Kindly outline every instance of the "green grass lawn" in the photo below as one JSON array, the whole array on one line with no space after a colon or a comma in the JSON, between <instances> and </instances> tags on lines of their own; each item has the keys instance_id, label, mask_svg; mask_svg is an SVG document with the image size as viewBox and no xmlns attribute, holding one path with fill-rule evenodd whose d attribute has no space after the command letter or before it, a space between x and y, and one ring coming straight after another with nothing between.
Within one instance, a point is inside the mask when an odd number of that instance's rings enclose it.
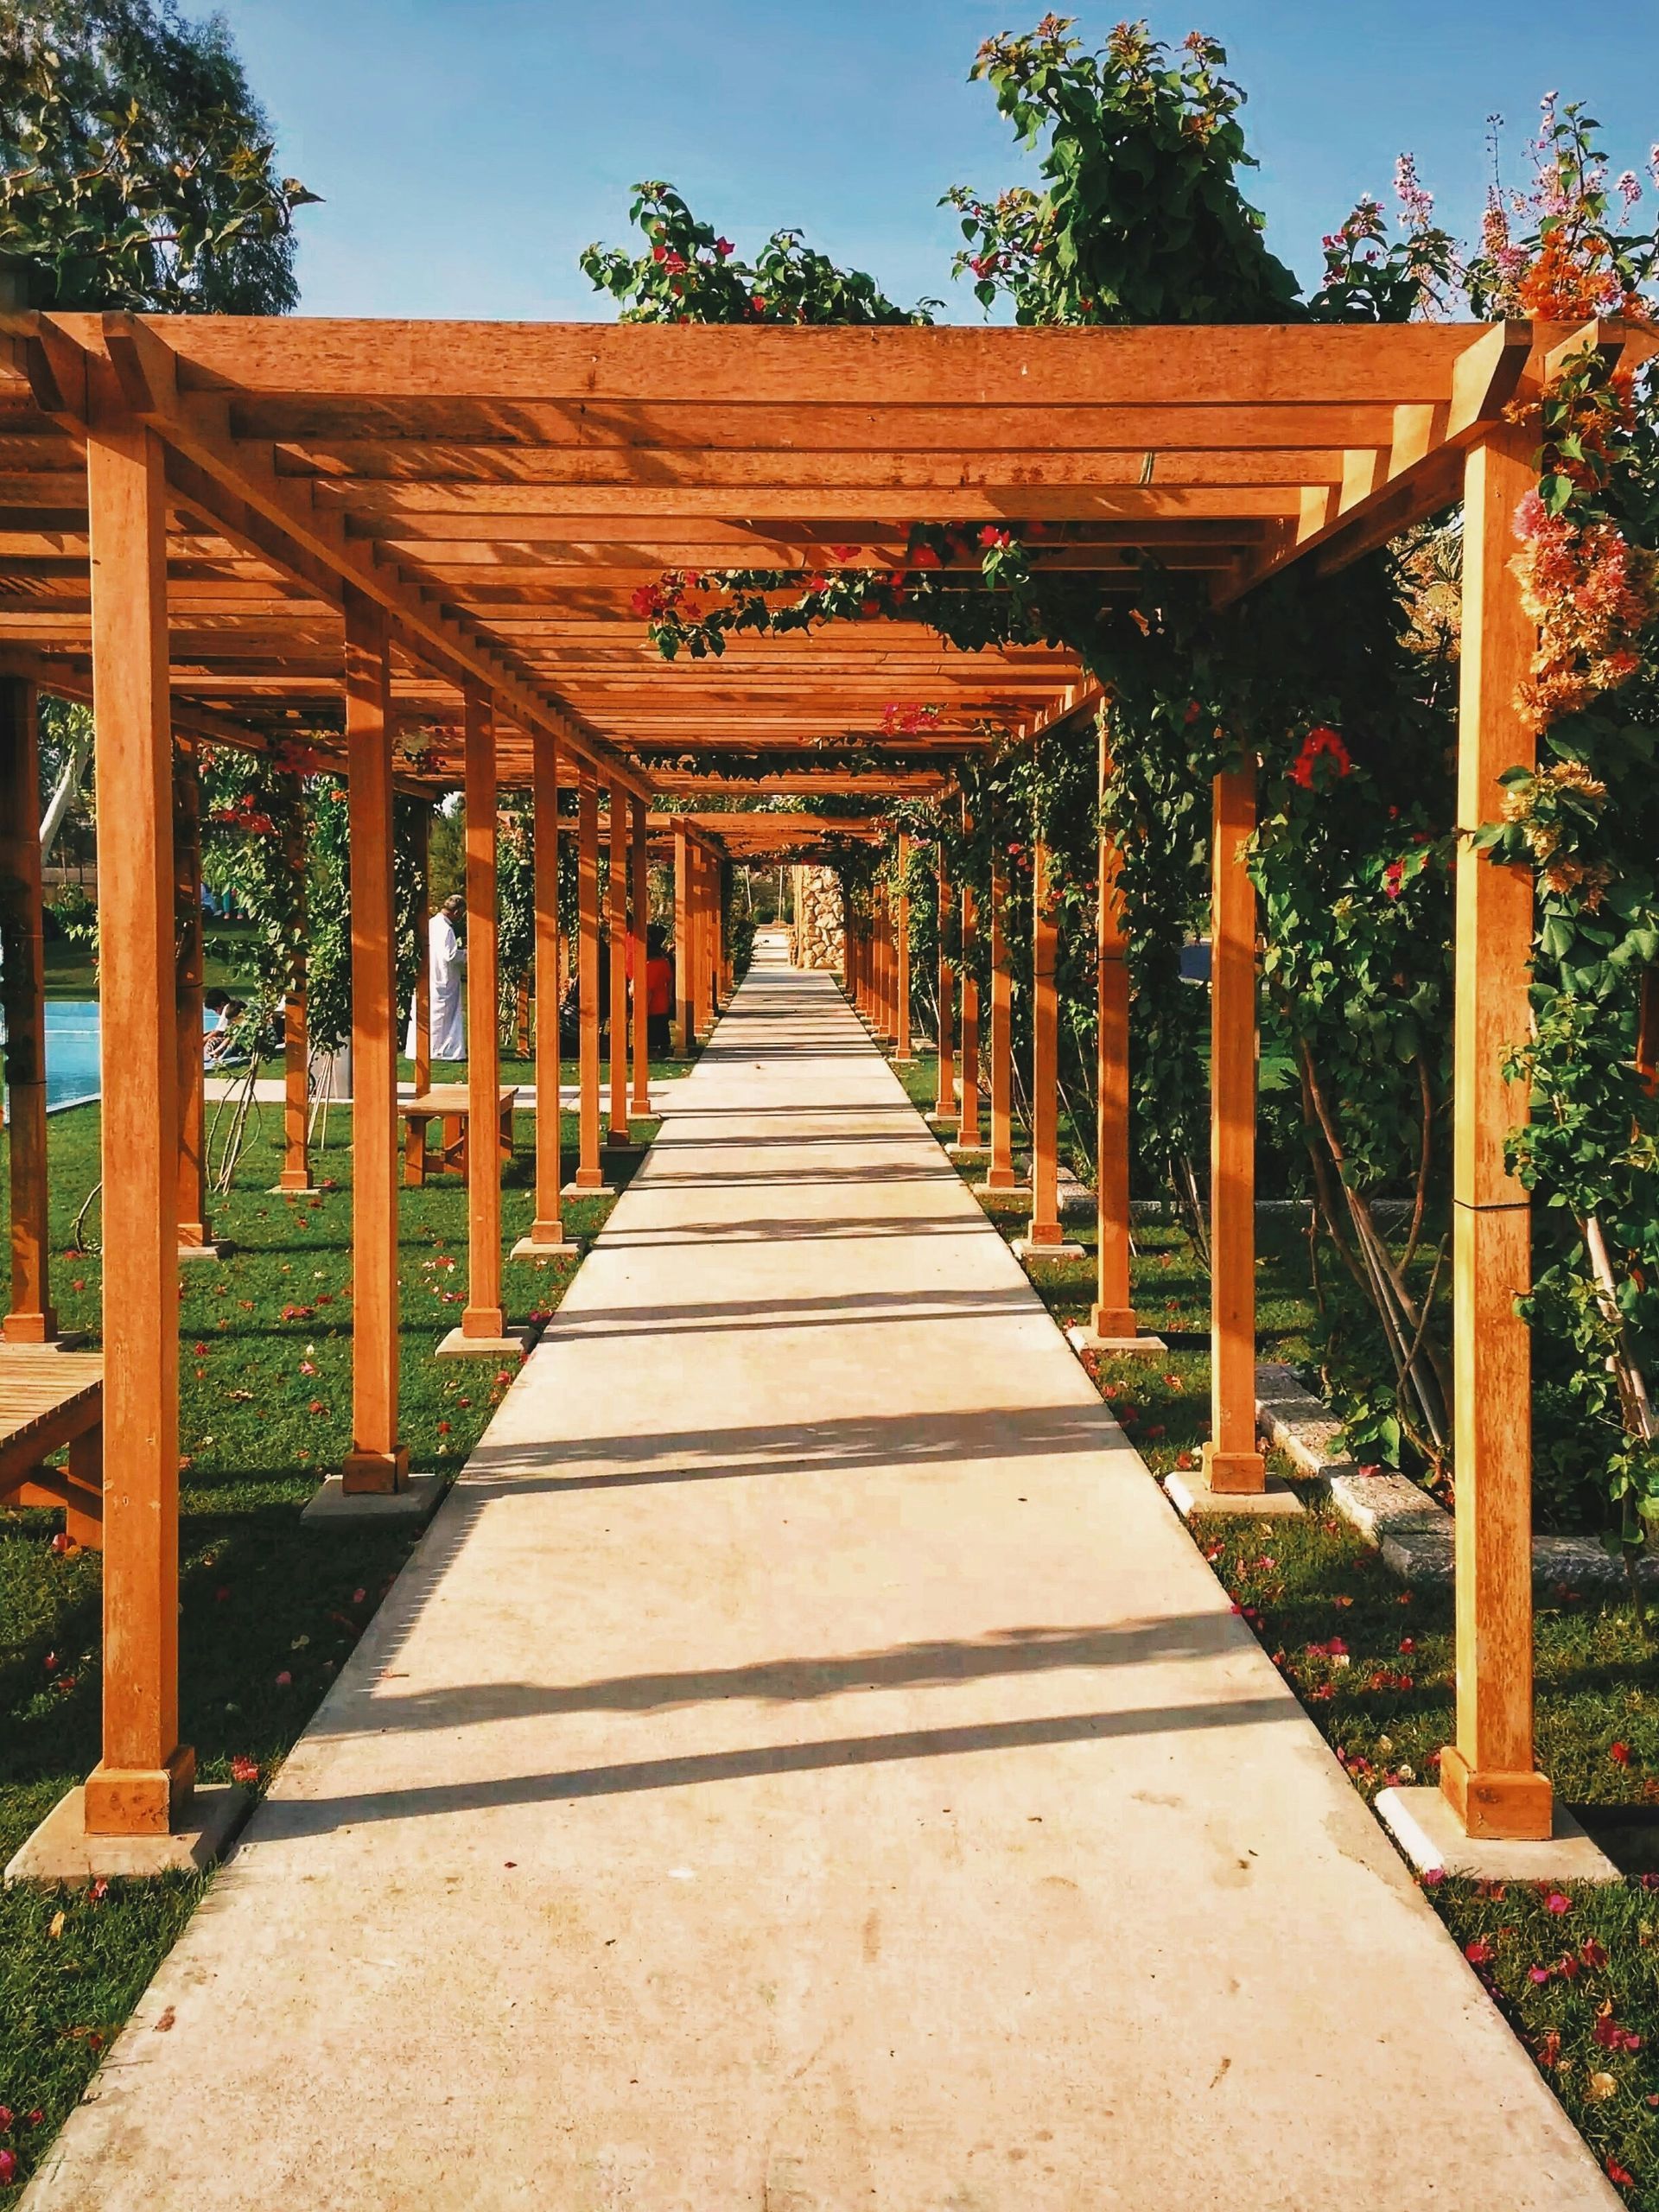
<instances>
[{"instance_id":1,"label":"green grass lawn","mask_svg":"<svg viewBox=\"0 0 1659 2212\"><path fill-rule=\"evenodd\" d=\"M213 1224L238 1248L227 1261L184 1268L181 1322L181 1727L207 1781L270 1775L314 1711L415 1541L406 1530L301 1527L299 1511L350 1440L350 1110L336 1109L313 1171L323 1189L306 1201L268 1195L280 1165L280 1111L264 1108L232 1192L215 1205ZM0 1892L0 2206L9 2205L188 1915L203 1885L182 1878L110 1885L106 1894ZM0 1511L0 1859L5 1859L99 1756L100 1554L54 1551L60 1513ZM511 1381L511 1367L482 1361L435 1362L431 1353L465 1301L466 1192L450 1178L402 1192L402 1431L417 1471L459 1467ZM98 1329L99 1262L65 1252L75 1212L98 1178L99 1109L86 1106L49 1122L55 1295L65 1325ZM547 1314L559 1303L576 1263L506 1262L504 1297L514 1324ZM527 1229L533 1211L533 1125L520 1123L520 1148L503 1188L504 1245ZM591 1236L613 1200L566 1202L569 1232ZM576 1123L566 1115L561 1130L574 1168ZM636 1155L609 1162L622 1182L638 1167Z\"/></svg>"},{"instance_id":2,"label":"green grass lawn","mask_svg":"<svg viewBox=\"0 0 1659 2212\"><path fill-rule=\"evenodd\" d=\"M1622 1883L1570 1889L1448 1880L1426 1886L1442 1918L1630 2204L1659 2212L1659 1635L1629 1605L1560 1588L1535 1613L1536 1720L1540 1762L1560 1795L1627 1874ZM1300 1520L1201 1519L1192 1531L1217 1576L1366 1799L1393 1783L1432 1782L1453 1727L1452 1610L1449 1592L1405 1588L1362 1538L1323 1504L1323 1491L1276 1454L1274 1471L1295 1483L1311 1510ZM1177 1228L1141 1224L1132 1279L1142 1326L1169 1337L1169 1355L1084 1363L1153 1472L1194 1465L1209 1427L1208 1277ZM1258 1222L1258 1331L1262 1356L1294 1363L1306 1356L1312 1319L1305 1232L1294 1220L1267 1215ZM1084 1262L1027 1263L1033 1284L1061 1325L1085 1319L1092 1292L1094 1223L1086 1214L1067 1218L1067 1236L1086 1246ZM1030 1200L982 1198L979 1204L1007 1238L1022 1233ZM932 1058L896 1071L920 1105L936 1095Z\"/></svg>"}]
</instances>

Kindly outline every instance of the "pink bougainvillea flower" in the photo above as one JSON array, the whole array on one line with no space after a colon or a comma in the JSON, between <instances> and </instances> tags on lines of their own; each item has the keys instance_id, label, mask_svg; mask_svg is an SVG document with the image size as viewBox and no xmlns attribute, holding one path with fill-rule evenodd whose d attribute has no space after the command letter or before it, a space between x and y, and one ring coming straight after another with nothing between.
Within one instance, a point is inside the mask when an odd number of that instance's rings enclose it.
<instances>
[{"instance_id":1,"label":"pink bougainvillea flower","mask_svg":"<svg viewBox=\"0 0 1659 2212\"><path fill-rule=\"evenodd\" d=\"M292 1675L290 1670L283 1669L278 1673L275 1678L275 1686L284 1688L292 1686Z\"/></svg>"},{"instance_id":2,"label":"pink bougainvillea flower","mask_svg":"<svg viewBox=\"0 0 1659 2212\"><path fill-rule=\"evenodd\" d=\"M1534 1985L1545 1985L1551 1980L1551 1968L1535 1963L1529 1970L1529 1978Z\"/></svg>"},{"instance_id":3,"label":"pink bougainvillea flower","mask_svg":"<svg viewBox=\"0 0 1659 2212\"><path fill-rule=\"evenodd\" d=\"M1491 1945L1484 1937L1478 1937L1465 1946L1465 1955L1470 1963L1478 1966L1491 1963L1496 1955Z\"/></svg>"},{"instance_id":4,"label":"pink bougainvillea flower","mask_svg":"<svg viewBox=\"0 0 1659 2212\"><path fill-rule=\"evenodd\" d=\"M1571 1898L1559 1891L1550 1891L1544 1898L1545 1909L1553 1914L1559 1916L1571 1911L1573 1905Z\"/></svg>"},{"instance_id":5,"label":"pink bougainvillea flower","mask_svg":"<svg viewBox=\"0 0 1659 2212\"><path fill-rule=\"evenodd\" d=\"M10 2185L15 2181L17 2167L17 2160L15 2152L6 2148L0 2148L0 2185Z\"/></svg>"},{"instance_id":6,"label":"pink bougainvillea flower","mask_svg":"<svg viewBox=\"0 0 1659 2212\"><path fill-rule=\"evenodd\" d=\"M14 2114L10 2107L0 2104L0 2133L9 2133L13 2124Z\"/></svg>"}]
</instances>

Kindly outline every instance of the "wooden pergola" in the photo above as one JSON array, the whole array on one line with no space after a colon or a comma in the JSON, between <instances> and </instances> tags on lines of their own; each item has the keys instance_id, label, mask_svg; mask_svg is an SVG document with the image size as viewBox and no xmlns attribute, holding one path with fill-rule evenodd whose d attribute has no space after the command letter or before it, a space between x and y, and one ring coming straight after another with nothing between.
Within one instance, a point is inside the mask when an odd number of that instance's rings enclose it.
<instances>
[{"instance_id":1,"label":"wooden pergola","mask_svg":"<svg viewBox=\"0 0 1659 2212\"><path fill-rule=\"evenodd\" d=\"M1087 573L1104 594L1130 594L1142 555L1207 576L1218 600L1297 560L1333 568L1460 497L1465 512L1459 821L1466 831L1497 814L1498 775L1529 756L1510 705L1533 641L1508 569L1510 518L1532 480L1531 440L1505 416L1584 342L1636 346L1647 333L1530 325L1055 329L725 329L0 314L0 772L8 795L6 864L37 910L32 695L37 685L96 704L104 1027L106 1465L104 1755L84 1794L90 1838L163 1832L189 1823L194 1756L177 1738L177 1338L181 1224L207 1242L188 1185L200 1004L175 970L175 752L203 741L269 748L302 735L310 759L344 773L353 874L354 1443L343 1471L353 1491L391 1494L409 1479L397 1426L396 1055L391 825L398 783L466 785L474 1119L493 1109L495 1047L493 820L503 788L529 791L537 823L538 1121L537 1217L529 1249L563 1245L559 1210L556 895L560 784L575 784L582 1020L582 1190L601 1185L597 1006L601 792L609 870L614 1135L646 1109L642 992L633 993L633 1075L621 1049L644 931L645 856L672 847L683 1038L709 1020L728 987L717 878L731 857L795 858L874 833L889 795L950 792L952 764L1001 734L1074 742L1099 700L1069 656L1045 647L969 654L900 620L838 624L818 635L732 636L722 658L664 664L632 608L669 569L904 569L913 524L1018 524L1038 566ZM1454 1281L1458 1526L1458 1738L1442 1759L1446 1794L1472 1834L1548 1834L1552 1793L1534 1758L1527 1328L1514 1302L1529 1281L1529 1212L1503 1140L1525 1100L1504 1084L1504 1048L1526 1033L1529 878L1476 856L1465 842L1458 890ZM1217 1492L1260 1491L1266 1478L1254 1418L1255 897L1239 855L1255 822L1255 772L1248 763L1218 778L1214 798L1211 1439L1205 1474ZM1103 852L1100 910L1099 1339L1130 1340L1127 1007L1116 854ZM941 963L940 1099L964 1147L977 1143L982 1057L988 1058L990 1182L1013 1182L1007 969L996 901L978 918L965 887L956 901L959 946L993 937L988 1056L974 986ZM27 1073L14 1080L12 1337L48 1338L41 1102ZM1033 1243L1056 1243L1052 919L1035 915ZM901 912L849 936L849 988L875 1026L909 1051L907 934ZM502 1335L499 1176L475 1146L470 1281L461 1338L492 1348ZM868 792L873 817L649 810L658 798ZM883 710L926 702L927 728L884 737Z\"/></svg>"}]
</instances>

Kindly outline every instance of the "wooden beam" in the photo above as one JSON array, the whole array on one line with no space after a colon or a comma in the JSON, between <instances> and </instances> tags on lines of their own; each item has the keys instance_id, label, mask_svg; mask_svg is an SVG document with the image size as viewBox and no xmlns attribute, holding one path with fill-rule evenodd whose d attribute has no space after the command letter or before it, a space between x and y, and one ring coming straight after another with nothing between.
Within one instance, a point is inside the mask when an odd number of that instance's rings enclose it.
<instances>
[{"instance_id":1,"label":"wooden beam","mask_svg":"<svg viewBox=\"0 0 1659 2212\"><path fill-rule=\"evenodd\" d=\"M570 1195L602 1192L605 1183L601 1160L601 1114L599 967L598 798L595 779L584 764L579 785L578 864L579 1161Z\"/></svg>"},{"instance_id":2,"label":"wooden beam","mask_svg":"<svg viewBox=\"0 0 1659 2212\"><path fill-rule=\"evenodd\" d=\"M674 828L676 1045L681 1057L688 1055L693 1046L695 1027L692 972L690 868L694 850L683 817L676 818Z\"/></svg>"},{"instance_id":3,"label":"wooden beam","mask_svg":"<svg viewBox=\"0 0 1659 2212\"><path fill-rule=\"evenodd\" d=\"M630 942L632 989L632 1113L644 1118L651 1114L649 988L648 979L649 875L646 806L637 798L631 800L631 860L633 928Z\"/></svg>"},{"instance_id":4,"label":"wooden beam","mask_svg":"<svg viewBox=\"0 0 1659 2212\"><path fill-rule=\"evenodd\" d=\"M345 674L351 899L353 1089L353 1443L342 1463L342 1488L350 1494L392 1494L408 1488L409 1453L398 1439L399 1328L400 1323L392 760L389 651L385 611L376 602L353 590L345 599Z\"/></svg>"},{"instance_id":5,"label":"wooden beam","mask_svg":"<svg viewBox=\"0 0 1659 2212\"><path fill-rule=\"evenodd\" d=\"M302 785L296 791L296 805L285 842L285 863L294 880L299 926L292 970L283 1002L284 1102L283 1110L284 1160L275 1191L298 1193L309 1192L309 1049L307 984L308 977L305 919L306 844ZM426 936L423 913L417 911L416 927L419 974L427 973ZM419 866L423 900L426 861L423 829ZM424 1089L417 1065L416 1088Z\"/></svg>"},{"instance_id":6,"label":"wooden beam","mask_svg":"<svg viewBox=\"0 0 1659 2212\"><path fill-rule=\"evenodd\" d=\"M1031 1101L1032 1208L1027 1238L1032 1248L1059 1247L1065 1243L1058 1210L1058 1010L1056 974L1058 944L1056 893L1050 881L1051 855L1046 841L1040 836L1034 840L1033 876L1033 1049Z\"/></svg>"},{"instance_id":7,"label":"wooden beam","mask_svg":"<svg viewBox=\"0 0 1659 2212\"><path fill-rule=\"evenodd\" d=\"M1096 1286L1088 1327L1092 1335L1107 1342L1134 1339L1139 1332L1131 1289L1129 979L1124 910L1120 882L1122 855L1103 825L1099 839L1096 925ZM1103 812L1111 770L1109 723L1103 711L1099 720L1097 800Z\"/></svg>"},{"instance_id":8,"label":"wooden beam","mask_svg":"<svg viewBox=\"0 0 1659 2212\"><path fill-rule=\"evenodd\" d=\"M1504 428L1473 446L1465 461L1455 958L1452 1255L1457 1685L1457 1739L1441 1752L1441 1788L1471 1835L1537 1840L1552 1833L1552 1791L1534 1752L1531 1549L1532 1394L1529 1331L1516 1309L1531 1287L1529 1198L1504 1166L1505 1139L1529 1116L1526 1088L1504 1082L1505 1058L1529 1036L1534 892L1529 867L1498 867L1471 844L1471 832L1502 816L1504 771L1534 765L1536 742L1514 710L1535 638L1510 569L1515 510L1536 482L1534 432Z\"/></svg>"},{"instance_id":9,"label":"wooden beam","mask_svg":"<svg viewBox=\"0 0 1659 2212\"><path fill-rule=\"evenodd\" d=\"M984 1185L988 1191L1014 1191L1023 1187L1013 1159L1013 1110L1012 976L1008 958L1006 910L1009 894L1007 861L999 826L993 842L989 907L990 992L990 1155Z\"/></svg>"},{"instance_id":10,"label":"wooden beam","mask_svg":"<svg viewBox=\"0 0 1659 2212\"><path fill-rule=\"evenodd\" d=\"M480 691L469 690L466 698L465 886L467 925L467 950L468 1296L460 1326L463 1338L499 1342L505 1335L501 1281L501 1149L499 1139L499 928L497 906L498 801L493 719L488 700Z\"/></svg>"},{"instance_id":11,"label":"wooden beam","mask_svg":"<svg viewBox=\"0 0 1659 2212\"><path fill-rule=\"evenodd\" d=\"M85 1824L88 1835L162 1834L182 1816L194 1785L194 1753L179 1740L178 1683L179 1268L175 1229L178 1129L175 1014L172 744L166 661L165 500L161 446L100 378L88 411L87 461L92 570L99 883L104 1263L104 1605L102 1758L86 1783Z\"/></svg>"},{"instance_id":12,"label":"wooden beam","mask_svg":"<svg viewBox=\"0 0 1659 2212\"><path fill-rule=\"evenodd\" d=\"M1255 1412L1255 1169L1256 1073L1256 900L1245 853L1255 827L1255 763L1248 758L1215 777L1211 836L1211 1436L1203 1447L1203 1478L1215 1492L1255 1495L1266 1490L1265 1462L1256 1445Z\"/></svg>"},{"instance_id":13,"label":"wooden beam","mask_svg":"<svg viewBox=\"0 0 1659 2212\"><path fill-rule=\"evenodd\" d=\"M0 1008L4 1019L4 1074L9 1138L10 1285L8 1308L0 1319L0 1340L18 1344L47 1344L58 1336L57 1315L51 1302L45 1050L45 1016L37 695L32 682L0 677L0 880L10 886L10 896L0 899Z\"/></svg>"},{"instance_id":14,"label":"wooden beam","mask_svg":"<svg viewBox=\"0 0 1659 2212\"><path fill-rule=\"evenodd\" d=\"M614 786L610 794L610 832L608 840L607 927L609 998L608 1017L609 1103L608 1142L624 1147L630 1143L628 1065L628 995L632 957L628 916L630 830L628 794Z\"/></svg>"},{"instance_id":15,"label":"wooden beam","mask_svg":"<svg viewBox=\"0 0 1659 2212\"><path fill-rule=\"evenodd\" d=\"M544 734L532 745L533 892L535 915L536 1193L535 1218L528 1236L516 1249L516 1256L532 1256L537 1248L562 1251L566 1243L562 1215L563 1163L561 1135L561 973L558 899L559 758L556 740Z\"/></svg>"},{"instance_id":16,"label":"wooden beam","mask_svg":"<svg viewBox=\"0 0 1659 2212\"><path fill-rule=\"evenodd\" d=\"M949 952L949 935L951 895L944 846L942 842L936 847L938 1052L934 1119L947 1123L957 1112L953 1028L955 981Z\"/></svg>"},{"instance_id":17,"label":"wooden beam","mask_svg":"<svg viewBox=\"0 0 1659 2212\"><path fill-rule=\"evenodd\" d=\"M198 749L194 741L184 736L175 740L173 774L175 956L175 1032L178 1096L177 1232L181 1255L214 1254L208 1212L204 1046L203 940L201 893L200 798Z\"/></svg>"}]
</instances>

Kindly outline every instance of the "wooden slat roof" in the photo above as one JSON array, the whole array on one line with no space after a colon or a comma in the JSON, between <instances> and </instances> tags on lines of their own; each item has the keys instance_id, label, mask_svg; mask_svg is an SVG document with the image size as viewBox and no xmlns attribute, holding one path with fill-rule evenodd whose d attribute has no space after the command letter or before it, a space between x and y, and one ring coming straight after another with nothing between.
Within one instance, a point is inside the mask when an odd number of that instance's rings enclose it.
<instances>
[{"instance_id":1,"label":"wooden slat roof","mask_svg":"<svg viewBox=\"0 0 1659 2212\"><path fill-rule=\"evenodd\" d=\"M163 445L174 505L168 554L173 683L181 726L233 737L339 727L345 589L364 590L391 614L397 711L429 733L425 772L452 776L463 684L493 698L503 779L523 779L537 735L552 731L606 779L649 796L665 766L683 790L726 750L799 755L803 771L849 746L939 756L1055 721L1086 696L1077 664L1046 647L960 654L919 626L886 619L834 625L810 637L733 636L722 658L664 664L630 601L667 569L901 567L911 523L1040 523L1034 563L1096 576L1106 594L1132 588L1141 554L1205 576L1224 598L1300 556L1337 563L1456 495L1461 449L1573 335L1559 327L1443 325L1058 330L740 328L67 315L0 315L0 663L84 694L90 673L90 590L82 440L90 410L121 404L152 423ZM887 705L938 708L925 734L881 738ZM1599 326L1594 335L1650 351L1652 334Z\"/></svg>"}]
</instances>

